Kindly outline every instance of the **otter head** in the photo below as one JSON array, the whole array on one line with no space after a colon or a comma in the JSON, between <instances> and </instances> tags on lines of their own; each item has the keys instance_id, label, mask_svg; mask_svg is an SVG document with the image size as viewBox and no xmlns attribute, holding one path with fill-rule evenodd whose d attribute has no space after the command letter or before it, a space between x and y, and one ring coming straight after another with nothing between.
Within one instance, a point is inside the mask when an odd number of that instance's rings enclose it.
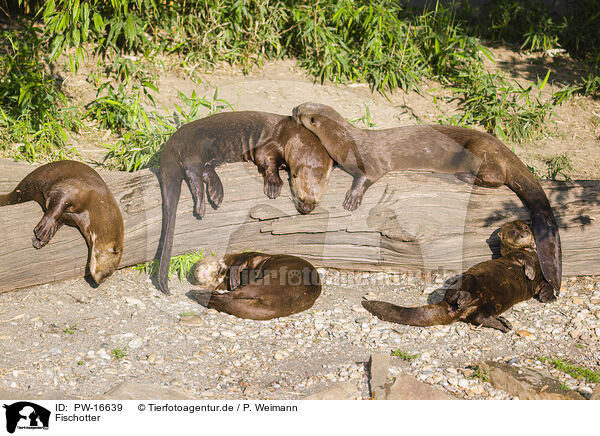
<instances>
[{"instance_id":1,"label":"otter head","mask_svg":"<svg viewBox=\"0 0 600 436\"><path fill-rule=\"evenodd\" d=\"M327 152L312 133L306 132L303 138L294 137L286 144L284 152L285 158L290 174L290 182L292 190L292 195L296 208L300 213L305 214L309 213L315 208L326 188L328 184L329 177L333 167L333 161ZM305 136L309 134L312 138Z\"/></svg>"},{"instance_id":2,"label":"otter head","mask_svg":"<svg viewBox=\"0 0 600 436\"><path fill-rule=\"evenodd\" d=\"M103 204L103 207L97 209L94 214L89 214L90 222L87 232L83 232L89 247L89 255L88 268L91 276L97 284L100 284L114 272L118 267L122 258L124 242L124 225L121 213L115 201L113 208Z\"/></svg>"},{"instance_id":3,"label":"otter head","mask_svg":"<svg viewBox=\"0 0 600 436\"><path fill-rule=\"evenodd\" d=\"M327 126L331 121L342 126L350 125L341 115L330 106L317 103L304 103L292 109L292 116L294 120L319 136L320 133L326 134Z\"/></svg>"},{"instance_id":4,"label":"otter head","mask_svg":"<svg viewBox=\"0 0 600 436\"><path fill-rule=\"evenodd\" d=\"M222 258L219 258L215 256L209 256L200 260L192 267L190 275L190 281L194 284L210 290L214 290L223 282L227 268Z\"/></svg>"},{"instance_id":5,"label":"otter head","mask_svg":"<svg viewBox=\"0 0 600 436\"><path fill-rule=\"evenodd\" d=\"M501 254L503 256L513 250L525 249L526 248L535 249L535 240L532 231L526 223L520 220L517 220L504 224L499 231Z\"/></svg>"},{"instance_id":6,"label":"otter head","mask_svg":"<svg viewBox=\"0 0 600 436\"><path fill-rule=\"evenodd\" d=\"M118 267L122 257L123 249L122 238L120 244L115 240L100 241L96 241L91 245L90 250L88 267L90 274L96 283L100 284L114 272ZM96 236L92 235L94 240Z\"/></svg>"}]
</instances>

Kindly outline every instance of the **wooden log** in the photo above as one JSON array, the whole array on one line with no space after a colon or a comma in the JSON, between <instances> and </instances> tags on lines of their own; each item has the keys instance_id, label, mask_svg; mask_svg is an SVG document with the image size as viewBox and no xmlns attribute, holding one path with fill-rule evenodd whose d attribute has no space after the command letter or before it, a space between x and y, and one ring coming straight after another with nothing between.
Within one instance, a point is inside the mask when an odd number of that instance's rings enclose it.
<instances>
[{"instance_id":1,"label":"wooden log","mask_svg":"<svg viewBox=\"0 0 600 436\"><path fill-rule=\"evenodd\" d=\"M298 215L291 199L286 175L282 172L285 183L281 197L272 201L263 194L262 179L252 164L236 163L221 166L217 168L224 185L225 199L218 211L208 208L204 220L193 218L191 194L184 184L178 210L173 255L204 249L220 254L230 251L257 250L272 253L288 253L304 257L318 266L367 271L410 271L455 273L491 257L495 241L492 232L508 220L528 218L528 212L516 195L506 188L490 189L469 186L448 175L413 172L395 172L387 175L368 190L360 208L351 214L340 207L351 182L350 176L339 169L333 171L327 192L323 195L320 206L308 215ZM32 231L43 214L38 204L30 203L0 207L0 292L81 276L85 270L88 248L76 228L63 227L46 247L36 251L31 244ZM597 274L600 237L600 181L542 182L555 211L561 232L565 276ZM125 225L125 248L121 268L154 259L160 233L161 219L161 198L155 170L145 170L134 173L100 171L122 209ZM10 192L34 166L0 159L0 193Z\"/></svg>"}]
</instances>

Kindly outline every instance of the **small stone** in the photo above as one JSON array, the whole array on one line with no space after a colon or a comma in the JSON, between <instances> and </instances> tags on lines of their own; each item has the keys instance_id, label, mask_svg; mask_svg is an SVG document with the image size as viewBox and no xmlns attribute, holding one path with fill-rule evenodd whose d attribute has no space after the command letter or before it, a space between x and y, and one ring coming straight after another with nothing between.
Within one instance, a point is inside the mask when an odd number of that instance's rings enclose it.
<instances>
[{"instance_id":1,"label":"small stone","mask_svg":"<svg viewBox=\"0 0 600 436\"><path fill-rule=\"evenodd\" d=\"M573 339L576 339L580 337L582 333L581 330L577 329L574 329L570 331L569 334Z\"/></svg>"},{"instance_id":2,"label":"small stone","mask_svg":"<svg viewBox=\"0 0 600 436\"><path fill-rule=\"evenodd\" d=\"M527 337L532 336L532 333L526 330L520 330L515 333L520 337Z\"/></svg>"},{"instance_id":3,"label":"small stone","mask_svg":"<svg viewBox=\"0 0 600 436\"><path fill-rule=\"evenodd\" d=\"M352 309L353 312L362 313L366 313L367 311L366 309L359 305L355 306L353 306Z\"/></svg>"},{"instance_id":4,"label":"small stone","mask_svg":"<svg viewBox=\"0 0 600 436\"><path fill-rule=\"evenodd\" d=\"M276 353L275 351L274 358L276 360L281 360L285 358L284 354L281 352L277 351Z\"/></svg>"},{"instance_id":5,"label":"small stone","mask_svg":"<svg viewBox=\"0 0 600 436\"><path fill-rule=\"evenodd\" d=\"M584 303L584 302L583 298L579 297L574 297L572 300L573 303L579 305L583 305Z\"/></svg>"},{"instance_id":6,"label":"small stone","mask_svg":"<svg viewBox=\"0 0 600 436\"><path fill-rule=\"evenodd\" d=\"M141 348L143 344L143 340L141 338L137 337L128 342L128 346L129 348L134 349Z\"/></svg>"},{"instance_id":7,"label":"small stone","mask_svg":"<svg viewBox=\"0 0 600 436\"><path fill-rule=\"evenodd\" d=\"M197 315L189 315L187 316L183 316L179 319L178 324L184 326L195 327L202 326L206 326L207 323L204 319Z\"/></svg>"},{"instance_id":8,"label":"small stone","mask_svg":"<svg viewBox=\"0 0 600 436\"><path fill-rule=\"evenodd\" d=\"M136 298L129 296L127 296L123 298L125 299L125 300L128 305L132 305L136 306L141 309L145 309L146 307L144 303L140 300Z\"/></svg>"},{"instance_id":9,"label":"small stone","mask_svg":"<svg viewBox=\"0 0 600 436\"><path fill-rule=\"evenodd\" d=\"M423 293L426 294L431 294L438 288L434 286L435 287L427 287L423 289Z\"/></svg>"},{"instance_id":10,"label":"small stone","mask_svg":"<svg viewBox=\"0 0 600 436\"><path fill-rule=\"evenodd\" d=\"M237 336L233 331L227 330L223 330L222 332L221 330L221 335L228 338L235 338Z\"/></svg>"}]
</instances>

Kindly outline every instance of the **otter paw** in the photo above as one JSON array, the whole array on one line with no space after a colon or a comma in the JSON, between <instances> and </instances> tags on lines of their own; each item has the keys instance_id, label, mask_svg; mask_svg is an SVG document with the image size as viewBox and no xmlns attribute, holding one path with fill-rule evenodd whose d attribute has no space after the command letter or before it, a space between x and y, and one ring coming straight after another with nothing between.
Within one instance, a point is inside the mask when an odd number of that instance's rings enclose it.
<instances>
[{"instance_id":1,"label":"otter paw","mask_svg":"<svg viewBox=\"0 0 600 436\"><path fill-rule=\"evenodd\" d=\"M207 193L210 200L216 209L221 206L224 196L224 192L222 184L220 183L212 183L208 185Z\"/></svg>"},{"instance_id":2,"label":"otter paw","mask_svg":"<svg viewBox=\"0 0 600 436\"><path fill-rule=\"evenodd\" d=\"M349 211L353 211L357 209L360 205L361 204L362 196L361 196L353 191L354 190L349 190L346 195L345 199L343 203L343 208Z\"/></svg>"},{"instance_id":3,"label":"otter paw","mask_svg":"<svg viewBox=\"0 0 600 436\"><path fill-rule=\"evenodd\" d=\"M194 206L194 214L197 219L201 219L204 217L205 211L205 206L204 201L203 201Z\"/></svg>"},{"instance_id":4,"label":"otter paw","mask_svg":"<svg viewBox=\"0 0 600 436\"><path fill-rule=\"evenodd\" d=\"M264 184L264 192L269 198L274 199L280 195L281 189L283 185L283 181L277 176L266 176Z\"/></svg>"},{"instance_id":5,"label":"otter paw","mask_svg":"<svg viewBox=\"0 0 600 436\"><path fill-rule=\"evenodd\" d=\"M42 241L38 239L38 238L34 236L32 239L32 244L34 248L39 249L45 246L47 243L46 241Z\"/></svg>"}]
</instances>

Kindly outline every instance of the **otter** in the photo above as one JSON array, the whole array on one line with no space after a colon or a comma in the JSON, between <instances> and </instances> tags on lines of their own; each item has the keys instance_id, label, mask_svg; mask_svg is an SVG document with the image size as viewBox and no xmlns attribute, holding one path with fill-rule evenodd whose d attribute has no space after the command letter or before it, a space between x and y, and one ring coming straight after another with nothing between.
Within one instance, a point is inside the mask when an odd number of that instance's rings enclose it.
<instances>
[{"instance_id":1,"label":"otter","mask_svg":"<svg viewBox=\"0 0 600 436\"><path fill-rule=\"evenodd\" d=\"M44 247L64 224L78 228L84 237L88 246L88 262L87 266L89 273L96 283L100 284L117 269L123 253L124 227L122 214L111 192L99 174L87 165L75 161L65 160L42 165L27 175L10 194L0 195L0 206L12 205L34 200L43 208L44 215L33 231L32 245L37 249Z\"/></svg>"},{"instance_id":2,"label":"otter","mask_svg":"<svg viewBox=\"0 0 600 436\"><path fill-rule=\"evenodd\" d=\"M243 160L255 162L264 179L264 192L270 198L277 198L283 184L278 171L285 166L289 168L292 193L297 210L303 214L312 212L326 188L333 162L315 135L286 116L261 112L246 111L216 114L184 125L177 130L164 145L160 158L160 176L162 201L162 227L157 256L159 260L158 288L168 296L168 269L172 248L177 206L183 179L187 181L194 200L194 214L200 220L205 212L205 201L207 197L215 208L219 208L224 196L222 182L214 169L218 164Z\"/></svg>"},{"instance_id":3,"label":"otter","mask_svg":"<svg viewBox=\"0 0 600 436\"><path fill-rule=\"evenodd\" d=\"M191 296L196 300L210 308L242 318L258 320L265 320L288 316L311 308L321 292L321 284L319 275L313 265L301 258L289 255L269 255L257 252L226 254L223 258L212 257L204 258L193 266L191 282L210 291L192 291Z\"/></svg>"},{"instance_id":4,"label":"otter","mask_svg":"<svg viewBox=\"0 0 600 436\"><path fill-rule=\"evenodd\" d=\"M538 252L538 257L544 277L559 295L562 276L562 256L558 226L548 199L541 185L529 169L500 141L491 134L463 127L437 125L407 126L381 130L367 130L354 127L330 106L314 103L305 103L293 108L293 118L316 135L333 159L353 176L352 188L347 192L343 206L348 210L354 210L359 206L366 189L389 171L396 170L422 169L454 174L458 178L468 183L490 188L505 185L519 196L529 209Z\"/></svg>"},{"instance_id":5,"label":"otter","mask_svg":"<svg viewBox=\"0 0 600 436\"><path fill-rule=\"evenodd\" d=\"M502 257L477 264L467 270L460 279L447 290L443 300L439 303L413 308L397 306L387 302L366 300L362 302L363 307L382 320L408 325L421 326L443 325L459 321L494 328L506 333L512 328L509 322L500 315L516 304L534 297L543 302L550 302L556 299L553 289L544 278L535 251L535 241L529 226L524 221L516 220L502 226L499 233Z\"/></svg>"}]
</instances>

